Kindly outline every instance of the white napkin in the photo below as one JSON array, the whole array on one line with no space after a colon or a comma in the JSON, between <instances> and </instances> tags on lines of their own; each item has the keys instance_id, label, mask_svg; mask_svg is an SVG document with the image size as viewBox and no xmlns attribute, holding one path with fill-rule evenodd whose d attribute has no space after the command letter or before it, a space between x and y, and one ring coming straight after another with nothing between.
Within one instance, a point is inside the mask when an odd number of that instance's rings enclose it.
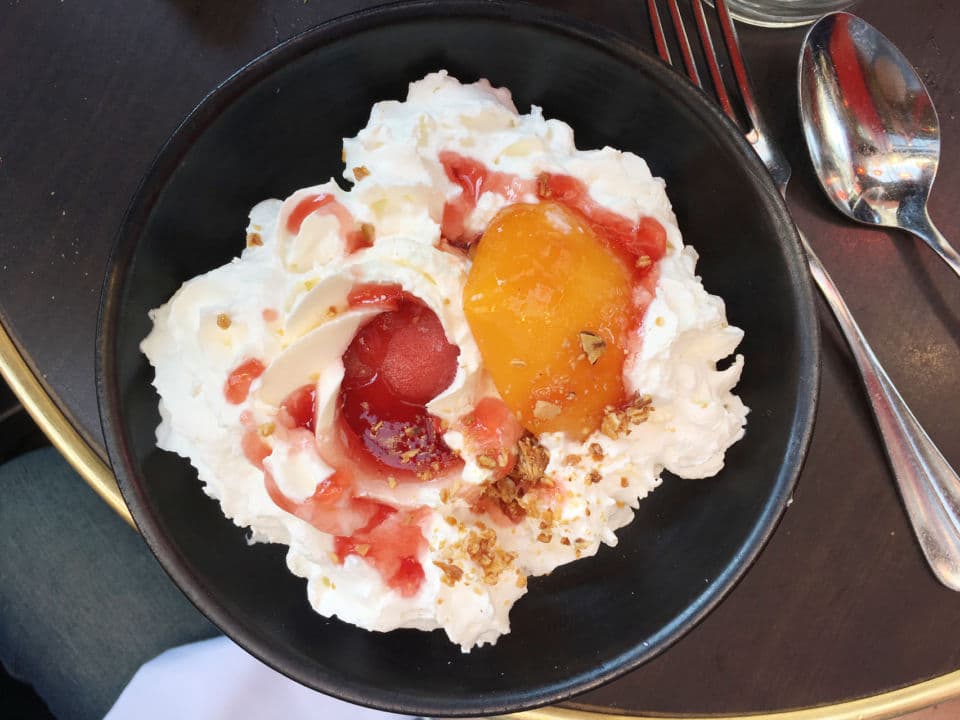
<instances>
[{"instance_id":1,"label":"white napkin","mask_svg":"<svg viewBox=\"0 0 960 720\"><path fill-rule=\"evenodd\" d=\"M142 666L118 698L104 720L253 720L282 718L288 720L402 720L403 716L368 709L334 699L300 685L266 666L224 636L168 650Z\"/></svg>"}]
</instances>

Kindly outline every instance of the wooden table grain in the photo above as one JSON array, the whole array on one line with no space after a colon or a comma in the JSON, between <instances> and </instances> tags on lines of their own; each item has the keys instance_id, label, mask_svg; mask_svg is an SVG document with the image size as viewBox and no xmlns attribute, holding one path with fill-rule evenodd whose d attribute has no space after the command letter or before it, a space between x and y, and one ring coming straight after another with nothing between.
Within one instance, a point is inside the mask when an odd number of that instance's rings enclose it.
<instances>
[{"instance_id":1,"label":"wooden table grain","mask_svg":"<svg viewBox=\"0 0 960 720\"><path fill-rule=\"evenodd\" d=\"M94 388L94 345L100 287L115 232L134 189L165 138L210 89L244 63L301 30L338 15L376 4L359 0L102 0L98 1L12 0L0 8L0 320L43 386L95 454L105 459ZM824 352L819 416L810 452L790 508L761 558L726 600L693 631L656 660L571 704L576 708L680 715L745 714L831 704L901 688L960 669L960 596L941 587L926 568L899 501L849 355L825 308L821 306ZM960 459L960 284L929 250L903 233L853 225L834 211L817 188L802 142L796 110L795 66L803 30L762 30L742 27L741 36L761 105L795 169L788 200L797 220L828 267L885 366L918 417L955 467ZM862 0L854 9L893 39L920 70L939 110L943 139L943 159L929 211L947 236L960 243L960 54L960 4L952 0ZM644 1L617 0L589 3L567 0L541 3L611 28L652 48Z\"/></svg>"}]
</instances>

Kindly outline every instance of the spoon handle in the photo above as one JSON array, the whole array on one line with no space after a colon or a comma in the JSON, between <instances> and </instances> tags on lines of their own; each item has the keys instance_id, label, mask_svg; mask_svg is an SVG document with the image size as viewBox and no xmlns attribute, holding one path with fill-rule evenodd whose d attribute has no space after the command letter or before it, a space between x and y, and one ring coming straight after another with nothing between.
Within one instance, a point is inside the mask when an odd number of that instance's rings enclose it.
<instances>
[{"instance_id":1,"label":"spoon handle","mask_svg":"<svg viewBox=\"0 0 960 720\"><path fill-rule=\"evenodd\" d=\"M882 367L833 282L801 232L801 240L806 251L812 275L835 316L858 365L877 424L905 506L922 549L932 569L941 582L952 590L960 591L960 480L914 416Z\"/></svg>"},{"instance_id":2,"label":"spoon handle","mask_svg":"<svg viewBox=\"0 0 960 720\"><path fill-rule=\"evenodd\" d=\"M925 208L922 214L912 218L909 224L903 226L908 230L923 240L943 259L959 278L960 276L960 254L951 245L935 226Z\"/></svg>"}]
</instances>

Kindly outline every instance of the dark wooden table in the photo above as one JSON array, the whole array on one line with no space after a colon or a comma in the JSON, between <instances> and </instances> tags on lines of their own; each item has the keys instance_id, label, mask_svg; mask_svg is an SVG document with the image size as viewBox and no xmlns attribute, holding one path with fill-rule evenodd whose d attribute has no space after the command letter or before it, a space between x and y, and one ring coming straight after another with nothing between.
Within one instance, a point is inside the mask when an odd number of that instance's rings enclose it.
<instances>
[{"instance_id":1,"label":"dark wooden table","mask_svg":"<svg viewBox=\"0 0 960 720\"><path fill-rule=\"evenodd\" d=\"M104 455L94 387L94 344L100 287L115 232L134 189L165 137L214 85L248 60L301 30L329 18L376 3L357 0L99 0L9 0L0 11L0 320L51 396L97 454ZM583 698L577 707L675 714L748 713L829 704L880 693L953 672L950 685L960 695L960 596L940 587L925 566L902 509L849 356L825 308L821 307L824 352L819 417L810 453L791 507L760 560L723 604L677 645L643 668ZM816 185L802 142L796 111L795 63L803 31L740 29L762 108L795 167L789 200L796 217L837 282L883 363L918 417L956 468L960 459L960 282L924 246L902 233L853 226L829 206ZM856 10L896 41L925 77L940 113L944 160L931 200L931 213L946 235L960 244L960 26L960 4L952 0L862 0ZM609 26L651 48L645 5L642 1L567 2L543 3Z\"/></svg>"}]
</instances>

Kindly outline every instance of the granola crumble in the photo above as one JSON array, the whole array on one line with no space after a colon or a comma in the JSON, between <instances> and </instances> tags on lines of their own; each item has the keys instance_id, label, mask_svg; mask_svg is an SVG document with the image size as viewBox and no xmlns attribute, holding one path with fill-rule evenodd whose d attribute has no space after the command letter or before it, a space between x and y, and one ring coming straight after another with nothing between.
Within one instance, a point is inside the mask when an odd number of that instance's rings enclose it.
<instances>
[{"instance_id":1,"label":"granola crumble","mask_svg":"<svg viewBox=\"0 0 960 720\"><path fill-rule=\"evenodd\" d=\"M443 576L440 580L450 587L454 585L463 577L463 570L459 567L451 563L435 560L432 563L443 571Z\"/></svg>"},{"instance_id":2,"label":"granola crumble","mask_svg":"<svg viewBox=\"0 0 960 720\"><path fill-rule=\"evenodd\" d=\"M504 551L498 542L496 532L479 521L470 531L467 537L458 545L466 554L483 572L483 581L490 586L496 584L501 573L511 566L516 557L515 553Z\"/></svg>"},{"instance_id":3,"label":"granola crumble","mask_svg":"<svg viewBox=\"0 0 960 720\"><path fill-rule=\"evenodd\" d=\"M543 475L549 463L549 453L532 434L526 434L518 441L517 458L513 468L505 477L494 479L483 486L481 493L472 506L473 512L482 513L489 502L495 505L513 522L518 522L528 515L539 517L543 516L536 504L536 496L530 491L542 487L552 487L553 481ZM480 456L476 459L481 466L491 469L503 467L487 456Z\"/></svg>"},{"instance_id":4,"label":"granola crumble","mask_svg":"<svg viewBox=\"0 0 960 720\"><path fill-rule=\"evenodd\" d=\"M601 462L604 458L604 452L602 446L598 443L595 442L590 444L589 448L588 448L592 459L596 462Z\"/></svg>"},{"instance_id":5,"label":"granola crumble","mask_svg":"<svg viewBox=\"0 0 960 720\"><path fill-rule=\"evenodd\" d=\"M616 439L623 435L629 435L633 426L639 425L647 420L650 412L655 411L650 396L646 395L635 394L626 406L618 409L608 407L601 422L600 431L612 439Z\"/></svg>"}]
</instances>

